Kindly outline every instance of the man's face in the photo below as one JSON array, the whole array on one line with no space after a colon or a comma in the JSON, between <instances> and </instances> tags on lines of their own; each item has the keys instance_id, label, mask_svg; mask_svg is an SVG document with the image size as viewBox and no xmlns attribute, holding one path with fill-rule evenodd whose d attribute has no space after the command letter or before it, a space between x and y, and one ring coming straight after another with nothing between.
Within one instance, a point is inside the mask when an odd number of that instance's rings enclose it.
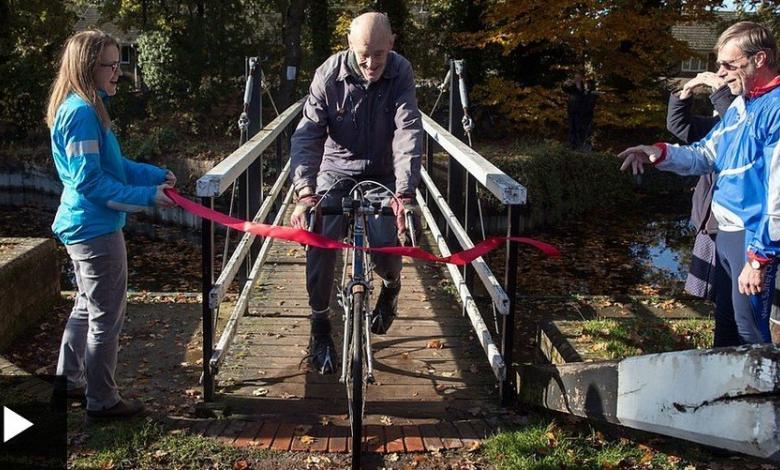
<instances>
[{"instance_id":1,"label":"man's face","mask_svg":"<svg viewBox=\"0 0 780 470\"><path fill-rule=\"evenodd\" d=\"M392 39L385 37L353 38L349 38L350 47L354 53L361 72L365 79L371 82L375 82L380 79L384 71L388 56L392 46Z\"/></svg>"},{"instance_id":2,"label":"man's face","mask_svg":"<svg viewBox=\"0 0 780 470\"><path fill-rule=\"evenodd\" d=\"M752 57L748 57L744 52L737 47L734 40L726 43L718 52L717 64L719 68L717 73L726 83L734 96L745 95L752 89L755 81L756 73L756 66Z\"/></svg>"}]
</instances>

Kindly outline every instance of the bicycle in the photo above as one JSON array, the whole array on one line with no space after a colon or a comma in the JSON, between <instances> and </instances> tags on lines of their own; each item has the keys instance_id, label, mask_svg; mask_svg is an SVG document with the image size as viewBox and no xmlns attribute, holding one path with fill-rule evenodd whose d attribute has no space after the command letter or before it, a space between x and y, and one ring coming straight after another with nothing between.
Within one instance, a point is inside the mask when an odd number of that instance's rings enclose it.
<instances>
[{"instance_id":1,"label":"bicycle","mask_svg":"<svg viewBox=\"0 0 780 470\"><path fill-rule=\"evenodd\" d=\"M374 382L371 342L371 299L373 276L373 267L370 254L363 249L370 246L367 236L368 217L381 216L395 216L393 208L381 205L388 195L395 197L387 187L374 181L356 181L349 178L342 178L333 185L331 189L343 181L354 181L354 185L342 200L340 207L315 206L310 213L308 227L313 227L318 209L321 215L342 215L347 226L346 237L355 248L343 250L343 264L341 280L336 300L343 311L343 336L340 383L346 385L352 441L352 469L360 468L363 435L362 430L367 385ZM411 238L411 245L415 246L413 211L407 210L405 215ZM374 186L382 191L364 190L364 186Z\"/></svg>"}]
</instances>

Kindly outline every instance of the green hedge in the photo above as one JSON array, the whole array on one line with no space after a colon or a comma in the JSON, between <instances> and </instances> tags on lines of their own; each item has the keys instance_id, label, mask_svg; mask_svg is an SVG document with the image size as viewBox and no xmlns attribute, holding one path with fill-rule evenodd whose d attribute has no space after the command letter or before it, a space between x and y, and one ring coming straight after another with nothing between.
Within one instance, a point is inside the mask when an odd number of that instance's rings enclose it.
<instances>
[{"instance_id":1,"label":"green hedge","mask_svg":"<svg viewBox=\"0 0 780 470\"><path fill-rule=\"evenodd\" d=\"M499 146L490 145L477 149L483 156L527 188L530 226L547 225L574 218L581 218L596 210L607 211L631 210L648 199L657 201L661 204L688 204L690 197L690 188L695 180L650 169L643 176L639 185L632 175L619 171L620 162L614 154L573 152L558 142L546 141L530 144L516 142Z\"/></svg>"}]
</instances>

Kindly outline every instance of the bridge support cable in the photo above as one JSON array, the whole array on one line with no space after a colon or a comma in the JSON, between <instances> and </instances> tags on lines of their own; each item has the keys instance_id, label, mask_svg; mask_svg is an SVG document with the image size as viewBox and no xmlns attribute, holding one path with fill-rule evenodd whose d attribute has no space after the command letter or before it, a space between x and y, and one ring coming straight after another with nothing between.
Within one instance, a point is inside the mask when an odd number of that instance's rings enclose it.
<instances>
[{"instance_id":1,"label":"bridge support cable","mask_svg":"<svg viewBox=\"0 0 780 470\"><path fill-rule=\"evenodd\" d=\"M455 286L456 286L460 300L476 334L477 338L485 352L494 374L499 382L503 383L506 378L506 364L498 348L494 342L491 333L484 322L471 294L465 286L465 282L457 266L448 263L446 266ZM418 189L416 198L417 202L433 236L436 241L442 256L449 256L451 253L447 245L445 237L438 228L434 217L425 201L422 194ZM426 172L425 177L430 181Z\"/></svg>"},{"instance_id":2,"label":"bridge support cable","mask_svg":"<svg viewBox=\"0 0 780 470\"><path fill-rule=\"evenodd\" d=\"M215 377L220 366L224 360L236 334L239 321L246 312L248 307L249 299L252 291L260 277L260 271L264 265L273 242L273 238L266 238L263 242L260 252L244 285L238 300L227 322L209 362L212 373ZM289 205L292 200L294 192L292 187L290 187L284 199L281 207L274 218L273 225L277 226L282 224L284 216ZM277 183L282 180L281 176Z\"/></svg>"}]
</instances>

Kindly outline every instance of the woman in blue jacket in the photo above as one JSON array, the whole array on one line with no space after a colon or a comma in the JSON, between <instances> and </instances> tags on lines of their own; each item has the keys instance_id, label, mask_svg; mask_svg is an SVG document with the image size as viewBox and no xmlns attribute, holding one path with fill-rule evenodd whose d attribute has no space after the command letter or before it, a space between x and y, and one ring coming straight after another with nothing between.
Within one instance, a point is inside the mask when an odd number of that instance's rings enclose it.
<instances>
[{"instance_id":1,"label":"woman in blue jacket","mask_svg":"<svg viewBox=\"0 0 780 470\"><path fill-rule=\"evenodd\" d=\"M87 416L91 418L121 418L139 414L144 408L139 401L121 399L114 377L117 362L118 342L124 318L127 282L127 255L122 231L127 213L151 206L173 207L172 201L164 195L163 189L174 186L176 179L173 173L157 167L132 161L122 155L103 101L116 94L120 69L118 42L103 32L94 30L76 33L67 40L56 79L52 85L47 112L47 123L50 128L53 159L64 188L52 229L65 246L73 263L78 293L63 335L56 373L67 377L69 398L86 398Z\"/></svg>"}]
</instances>

